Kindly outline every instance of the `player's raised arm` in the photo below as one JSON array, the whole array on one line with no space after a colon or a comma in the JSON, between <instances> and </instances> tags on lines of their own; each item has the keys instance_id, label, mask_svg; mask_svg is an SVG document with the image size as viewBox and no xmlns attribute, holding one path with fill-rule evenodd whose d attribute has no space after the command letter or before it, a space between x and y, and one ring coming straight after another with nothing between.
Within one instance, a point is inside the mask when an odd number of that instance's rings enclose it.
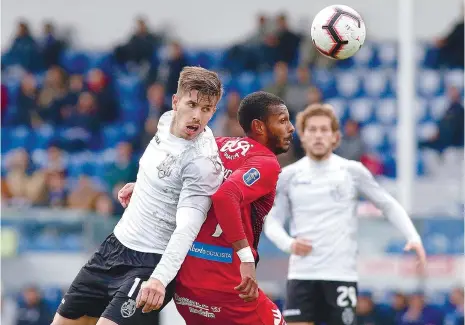
<instances>
[{"instance_id":1,"label":"player's raised arm","mask_svg":"<svg viewBox=\"0 0 465 325\"><path fill-rule=\"evenodd\" d=\"M400 230L407 240L406 250L412 249L416 251L420 263L424 266L426 257L421 241L420 237L412 222L404 208L383 188L378 184L368 169L358 162L351 162L349 169L354 176L357 188L360 193L378 207L396 228Z\"/></svg>"},{"instance_id":2,"label":"player's raised arm","mask_svg":"<svg viewBox=\"0 0 465 325\"><path fill-rule=\"evenodd\" d=\"M216 193L212 197L213 206L224 237L233 247L238 253L241 258L241 261L254 262L254 258L250 249L248 249L246 255L241 255L249 245L243 226L243 221L241 217L241 207L244 205L254 201L270 192L270 187L274 190L274 185L277 181L280 170L280 167L275 158L267 157L255 156L250 158L242 167L233 172L229 178L224 182Z\"/></svg>"}]
</instances>

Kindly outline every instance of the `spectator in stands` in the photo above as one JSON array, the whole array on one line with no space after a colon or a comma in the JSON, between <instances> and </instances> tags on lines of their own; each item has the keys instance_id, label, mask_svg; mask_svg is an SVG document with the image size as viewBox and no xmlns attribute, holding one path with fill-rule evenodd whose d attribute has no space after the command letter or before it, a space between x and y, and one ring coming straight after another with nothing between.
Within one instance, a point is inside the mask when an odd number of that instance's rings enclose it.
<instances>
[{"instance_id":1,"label":"spectator in stands","mask_svg":"<svg viewBox=\"0 0 465 325\"><path fill-rule=\"evenodd\" d=\"M244 44L249 47L257 48L261 46L266 43L266 38L271 34L273 34L275 28L272 23L267 16L263 14L259 14L257 17L257 27L250 37L246 40Z\"/></svg>"},{"instance_id":2,"label":"spectator in stands","mask_svg":"<svg viewBox=\"0 0 465 325\"><path fill-rule=\"evenodd\" d=\"M176 94L177 89L177 84L180 73L183 68L189 64L184 54L180 43L176 42L172 42L170 45L170 50L169 59L167 63L167 76L165 86L166 91L168 95Z\"/></svg>"},{"instance_id":3,"label":"spectator in stands","mask_svg":"<svg viewBox=\"0 0 465 325\"><path fill-rule=\"evenodd\" d=\"M310 74L309 70L307 66L299 66L297 70L297 81L289 84L284 98L286 102L288 108L291 114L295 116L297 113L305 108L307 104L307 93L311 83L310 80Z\"/></svg>"},{"instance_id":4,"label":"spectator in stands","mask_svg":"<svg viewBox=\"0 0 465 325\"><path fill-rule=\"evenodd\" d=\"M287 90L288 84L288 67L287 63L280 61L275 64L274 69L274 84L269 85L265 90L268 92L272 93L282 98L285 98Z\"/></svg>"},{"instance_id":5,"label":"spectator in stands","mask_svg":"<svg viewBox=\"0 0 465 325\"><path fill-rule=\"evenodd\" d=\"M78 74L74 74L69 77L69 91L61 110L66 109L67 105L69 107L75 106L77 104L79 96L84 90L84 79L82 75Z\"/></svg>"},{"instance_id":6,"label":"spectator in stands","mask_svg":"<svg viewBox=\"0 0 465 325\"><path fill-rule=\"evenodd\" d=\"M359 129L359 125L356 121L348 119L344 126L344 132L339 148L335 152L344 158L352 160L360 161L362 156L365 152L365 145L360 135Z\"/></svg>"},{"instance_id":7,"label":"spectator in stands","mask_svg":"<svg viewBox=\"0 0 465 325\"><path fill-rule=\"evenodd\" d=\"M388 313L382 311L379 307L375 305L373 301L371 292L361 291L357 298L356 312L357 322L358 325L393 325L395 324L392 318Z\"/></svg>"},{"instance_id":8,"label":"spectator in stands","mask_svg":"<svg viewBox=\"0 0 465 325\"><path fill-rule=\"evenodd\" d=\"M42 65L42 58L37 44L31 34L28 23L25 21L21 21L18 23L16 36L10 49L7 54L8 59L9 63L13 64L17 64L29 72L38 72Z\"/></svg>"},{"instance_id":9,"label":"spectator in stands","mask_svg":"<svg viewBox=\"0 0 465 325\"><path fill-rule=\"evenodd\" d=\"M66 170L67 160L62 149L59 146L57 142L52 142L47 149L47 155L46 160L44 163L43 168L45 168L47 172L65 172Z\"/></svg>"},{"instance_id":10,"label":"spectator in stands","mask_svg":"<svg viewBox=\"0 0 465 325\"><path fill-rule=\"evenodd\" d=\"M423 292L415 292L409 297L408 302L408 306L406 312L402 316L400 320L400 325L421 325L425 324L438 325L442 325L443 321L443 317L442 313L438 310L425 304L425 298Z\"/></svg>"},{"instance_id":11,"label":"spectator in stands","mask_svg":"<svg viewBox=\"0 0 465 325\"><path fill-rule=\"evenodd\" d=\"M154 83L148 88L147 93L147 97L149 108L148 117L156 117L158 118L166 112L171 110L171 106L166 103L165 98L166 100L165 88L162 84L158 83Z\"/></svg>"},{"instance_id":12,"label":"spectator in stands","mask_svg":"<svg viewBox=\"0 0 465 325\"><path fill-rule=\"evenodd\" d=\"M45 202L47 206L54 208L62 208L66 207L68 194L68 191L66 187L66 183L65 172L51 169L47 174L46 179L46 189L47 197Z\"/></svg>"},{"instance_id":13,"label":"spectator in stands","mask_svg":"<svg viewBox=\"0 0 465 325\"><path fill-rule=\"evenodd\" d=\"M39 108L38 115L41 121L53 124L59 124L61 120L60 111L68 93L67 74L63 69L57 66L53 66L47 71L42 89L40 90L38 98L38 104Z\"/></svg>"},{"instance_id":14,"label":"spectator in stands","mask_svg":"<svg viewBox=\"0 0 465 325\"><path fill-rule=\"evenodd\" d=\"M102 70L96 68L91 70L88 75L87 83L87 87L96 100L98 109L97 113L99 121L104 122L112 122L117 118L119 114L119 110L114 89L110 79L106 76Z\"/></svg>"},{"instance_id":15,"label":"spectator in stands","mask_svg":"<svg viewBox=\"0 0 465 325\"><path fill-rule=\"evenodd\" d=\"M70 127L79 128L89 132L93 132L97 131L100 125L99 114L98 115L99 108L96 101L94 96L89 92L82 92L79 97L77 105L73 108L64 112L64 125Z\"/></svg>"},{"instance_id":16,"label":"spectator in stands","mask_svg":"<svg viewBox=\"0 0 465 325\"><path fill-rule=\"evenodd\" d=\"M236 137L244 136L243 131L237 120L237 114L241 98L239 93L235 91L230 91L227 97L226 113L217 117L213 126L214 134L218 136L231 136Z\"/></svg>"},{"instance_id":17,"label":"spectator in stands","mask_svg":"<svg viewBox=\"0 0 465 325\"><path fill-rule=\"evenodd\" d=\"M121 46L118 46L115 50L115 55L117 62L124 65L129 62L132 62L138 65L146 64L150 64L152 58L155 51L162 44L162 37L150 31L144 18L138 17L136 20L136 30L127 43Z\"/></svg>"},{"instance_id":18,"label":"spectator in stands","mask_svg":"<svg viewBox=\"0 0 465 325\"><path fill-rule=\"evenodd\" d=\"M106 168L105 179L106 184L109 190L113 190L114 187L119 183L127 183L133 181L137 176L138 167L137 163L134 159L133 154L133 149L132 145L128 142L123 141L117 144L116 150L117 152L115 161Z\"/></svg>"},{"instance_id":19,"label":"spectator in stands","mask_svg":"<svg viewBox=\"0 0 465 325\"><path fill-rule=\"evenodd\" d=\"M137 150L141 149L145 149L157 131L158 121L161 115L170 110L171 110L171 106L166 103L165 89L163 85L159 83L153 83L147 90L147 94L148 114L145 120L144 129L141 133L138 141L135 145Z\"/></svg>"},{"instance_id":20,"label":"spectator in stands","mask_svg":"<svg viewBox=\"0 0 465 325\"><path fill-rule=\"evenodd\" d=\"M45 180L45 176L43 172L35 169L28 154L24 149L19 148L8 157L6 162L7 170L6 180L9 191L12 197L13 203L34 205L43 202L44 198Z\"/></svg>"},{"instance_id":21,"label":"spectator in stands","mask_svg":"<svg viewBox=\"0 0 465 325\"><path fill-rule=\"evenodd\" d=\"M406 312L407 308L407 298L404 293L399 292L395 292L393 295L391 304L396 324L399 324L404 313Z\"/></svg>"},{"instance_id":22,"label":"spectator in stands","mask_svg":"<svg viewBox=\"0 0 465 325\"><path fill-rule=\"evenodd\" d=\"M457 22L452 30L446 37L436 40L435 44L439 51L438 60L438 67L455 68L459 68L464 69L464 41L465 37L464 32L464 9L462 3L462 9L459 22Z\"/></svg>"},{"instance_id":23,"label":"spectator in stands","mask_svg":"<svg viewBox=\"0 0 465 325\"><path fill-rule=\"evenodd\" d=\"M49 325L53 319L53 315L46 304L37 288L33 286L29 286L24 289L22 293L22 302L19 307L17 314L17 318L16 325Z\"/></svg>"},{"instance_id":24,"label":"spectator in stands","mask_svg":"<svg viewBox=\"0 0 465 325\"><path fill-rule=\"evenodd\" d=\"M320 103L322 100L322 94L320 90L316 87L312 87L314 86L308 88L307 97L307 105L311 105L316 103Z\"/></svg>"},{"instance_id":25,"label":"spectator in stands","mask_svg":"<svg viewBox=\"0 0 465 325\"><path fill-rule=\"evenodd\" d=\"M65 48L65 43L56 36L55 31L55 26L50 22L46 22L43 26L43 37L41 41L42 52L44 60L44 64L47 69L54 65L60 65L60 57L62 53Z\"/></svg>"},{"instance_id":26,"label":"spectator in stands","mask_svg":"<svg viewBox=\"0 0 465 325\"><path fill-rule=\"evenodd\" d=\"M443 116L438 123L438 131L431 139L420 143L420 148L430 148L436 150L441 153L445 149L449 147L464 147L464 108L461 102L462 101L460 91L455 87L450 87L448 90L448 96L450 101L450 105Z\"/></svg>"},{"instance_id":27,"label":"spectator in stands","mask_svg":"<svg viewBox=\"0 0 465 325\"><path fill-rule=\"evenodd\" d=\"M30 126L37 125L40 120L38 113L37 98L38 91L35 77L31 74L27 74L22 78L20 89L17 96L16 105L17 110L11 122L14 125L21 125Z\"/></svg>"},{"instance_id":28,"label":"spectator in stands","mask_svg":"<svg viewBox=\"0 0 465 325\"><path fill-rule=\"evenodd\" d=\"M289 64L293 63L297 59L298 49L300 42L300 36L290 30L288 24L287 18L285 14L282 14L277 17L277 35L278 43L277 48L278 60L283 61Z\"/></svg>"},{"instance_id":29,"label":"spectator in stands","mask_svg":"<svg viewBox=\"0 0 465 325\"><path fill-rule=\"evenodd\" d=\"M96 188L92 182L91 178L87 175L83 173L79 177L79 179L76 187L73 188L67 199L67 203L69 208L76 209L85 210L89 211L94 209L97 198L101 194Z\"/></svg>"},{"instance_id":30,"label":"spectator in stands","mask_svg":"<svg viewBox=\"0 0 465 325\"><path fill-rule=\"evenodd\" d=\"M113 217L115 215L114 210L114 204L110 197L108 195L102 194L97 198L96 203L96 214L102 217L107 218Z\"/></svg>"},{"instance_id":31,"label":"spectator in stands","mask_svg":"<svg viewBox=\"0 0 465 325\"><path fill-rule=\"evenodd\" d=\"M444 325L464 325L464 287L458 287L453 289L451 293L449 298L450 302L453 307L454 308L447 313L444 320Z\"/></svg>"}]
</instances>

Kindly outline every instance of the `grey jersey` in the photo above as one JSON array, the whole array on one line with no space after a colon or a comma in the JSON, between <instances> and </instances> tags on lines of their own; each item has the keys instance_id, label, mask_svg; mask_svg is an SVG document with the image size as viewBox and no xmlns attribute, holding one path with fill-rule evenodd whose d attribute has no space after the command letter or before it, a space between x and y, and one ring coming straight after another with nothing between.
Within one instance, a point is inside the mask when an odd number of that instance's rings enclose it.
<instances>
[{"instance_id":1,"label":"grey jersey","mask_svg":"<svg viewBox=\"0 0 465 325\"><path fill-rule=\"evenodd\" d=\"M136 251L162 254L163 253L176 226L176 212L178 207L189 207L201 210L206 215L211 205L210 197L217 189L223 180L222 171L222 165L218 155L218 149L213 135L209 127L192 141L179 138L170 133L170 127L173 116L173 110L166 113L159 119L158 132L149 144L140 160L137 179L130 203L124 213L122 218L115 228L114 233L120 242L127 247Z\"/></svg>"},{"instance_id":2,"label":"grey jersey","mask_svg":"<svg viewBox=\"0 0 465 325\"><path fill-rule=\"evenodd\" d=\"M334 154L330 158L322 162L316 162L306 157L283 169L278 182L275 204L267 219L271 218L283 225L288 217L291 237L299 237L307 239L311 242L313 249L310 254L304 257L291 255L288 275L288 279L351 281L357 281L356 261L357 245L356 233L357 229L357 219L355 211L359 193L371 201L382 210L387 217L410 239L419 238L405 211L390 194L385 191L375 180L369 171L359 162L348 160ZM279 240L271 226L265 232L279 247Z\"/></svg>"}]
</instances>

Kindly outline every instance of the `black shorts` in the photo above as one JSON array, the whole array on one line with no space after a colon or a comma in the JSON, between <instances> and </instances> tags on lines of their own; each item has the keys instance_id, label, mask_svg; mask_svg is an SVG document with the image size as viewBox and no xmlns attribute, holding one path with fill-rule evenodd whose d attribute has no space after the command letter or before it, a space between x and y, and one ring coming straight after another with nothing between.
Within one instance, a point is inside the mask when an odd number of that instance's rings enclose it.
<instances>
[{"instance_id":1,"label":"black shorts","mask_svg":"<svg viewBox=\"0 0 465 325\"><path fill-rule=\"evenodd\" d=\"M314 280L288 280L286 299L283 314L287 322L313 322L316 324L324 323L328 325L356 325L356 319L355 311L357 300L357 283L353 282Z\"/></svg>"},{"instance_id":2,"label":"black shorts","mask_svg":"<svg viewBox=\"0 0 465 325\"><path fill-rule=\"evenodd\" d=\"M74 280L58 308L58 314L69 319L75 319L85 316L100 318L104 317L120 325L137 324L153 325L158 323L158 311L142 314L142 308L136 309L135 302L142 282L148 280L161 258L160 254L136 252L122 245L112 233L101 245L99 249L82 268ZM163 308L172 298L174 291L174 281L167 286Z\"/></svg>"}]
</instances>

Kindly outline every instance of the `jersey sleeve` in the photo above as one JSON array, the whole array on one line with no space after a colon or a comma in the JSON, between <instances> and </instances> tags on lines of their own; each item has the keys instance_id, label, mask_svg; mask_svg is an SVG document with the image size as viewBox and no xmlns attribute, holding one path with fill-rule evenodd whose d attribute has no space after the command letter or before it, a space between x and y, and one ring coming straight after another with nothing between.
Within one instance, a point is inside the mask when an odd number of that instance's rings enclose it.
<instances>
[{"instance_id":1,"label":"jersey sleeve","mask_svg":"<svg viewBox=\"0 0 465 325\"><path fill-rule=\"evenodd\" d=\"M279 177L277 185L276 195L273 206L265 221L264 231L267 237L279 248L283 251L289 252L293 239L286 231L284 227L287 219L291 217L292 211L289 196L289 188L291 179L293 174L293 170L291 166L283 169L283 171Z\"/></svg>"},{"instance_id":2,"label":"jersey sleeve","mask_svg":"<svg viewBox=\"0 0 465 325\"><path fill-rule=\"evenodd\" d=\"M237 186L240 191L243 204L248 204L276 189L276 186L281 169L277 160L273 157L254 156L246 160L243 166L232 173L227 180Z\"/></svg>"},{"instance_id":3,"label":"jersey sleeve","mask_svg":"<svg viewBox=\"0 0 465 325\"><path fill-rule=\"evenodd\" d=\"M240 240L247 239L245 234L241 212L241 207L258 199L275 190L276 184L280 170L279 164L275 158L271 157L254 156L248 159L241 168L235 170L212 197L212 201L218 223L222 230L224 237L230 244Z\"/></svg>"},{"instance_id":4,"label":"jersey sleeve","mask_svg":"<svg viewBox=\"0 0 465 325\"><path fill-rule=\"evenodd\" d=\"M205 214L207 213L211 205L210 196L215 193L221 184L223 179L222 167L221 162L217 161L213 157L199 156L188 162L181 171L182 187L177 208L186 207L199 209Z\"/></svg>"},{"instance_id":5,"label":"jersey sleeve","mask_svg":"<svg viewBox=\"0 0 465 325\"><path fill-rule=\"evenodd\" d=\"M359 162L351 161L349 166L349 170L355 180L356 187L359 193L370 201L378 208L382 211L384 216L387 217L394 226L401 231L406 238L411 241L420 241L420 237L406 211L385 189L380 186L368 169Z\"/></svg>"}]
</instances>

